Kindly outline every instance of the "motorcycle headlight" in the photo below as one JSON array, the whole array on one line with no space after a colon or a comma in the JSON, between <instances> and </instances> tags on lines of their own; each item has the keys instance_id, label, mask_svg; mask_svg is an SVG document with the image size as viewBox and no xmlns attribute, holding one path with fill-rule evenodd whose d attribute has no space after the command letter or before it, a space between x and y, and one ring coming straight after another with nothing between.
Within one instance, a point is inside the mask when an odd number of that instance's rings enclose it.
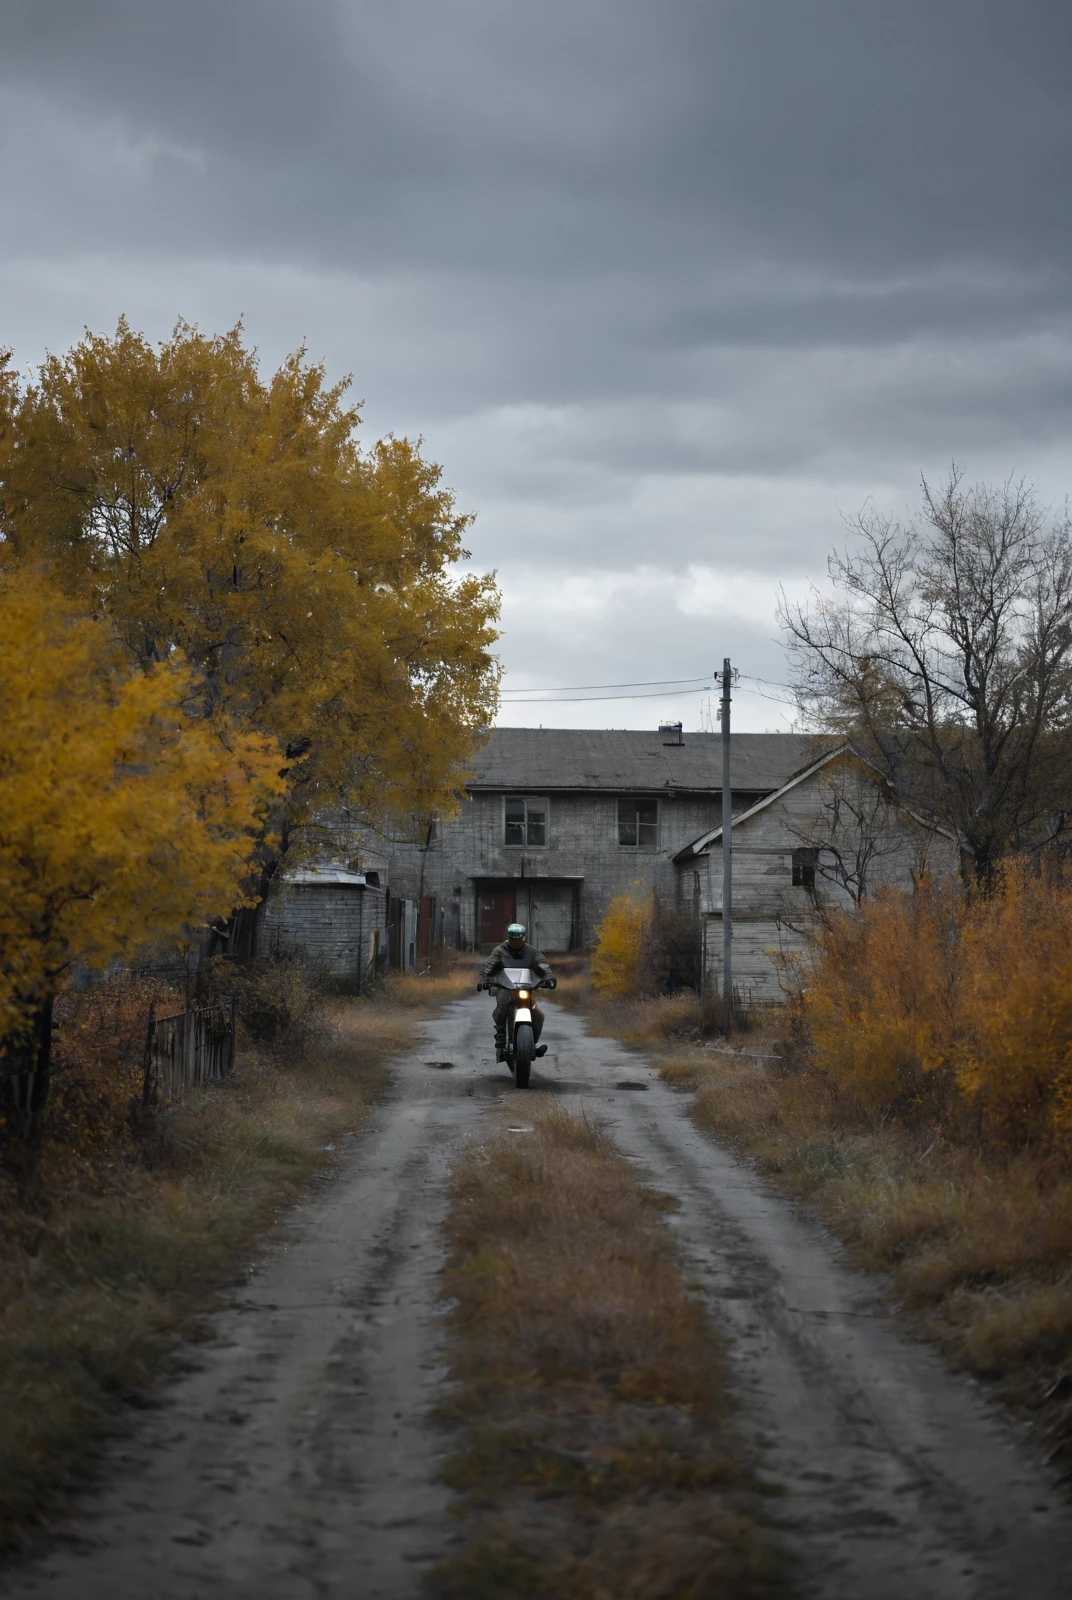
<instances>
[{"instance_id":1,"label":"motorcycle headlight","mask_svg":"<svg viewBox=\"0 0 1072 1600\"><path fill-rule=\"evenodd\" d=\"M529 991L519 990L518 995L519 1000L525 1001L529 1000L530 996Z\"/></svg>"}]
</instances>

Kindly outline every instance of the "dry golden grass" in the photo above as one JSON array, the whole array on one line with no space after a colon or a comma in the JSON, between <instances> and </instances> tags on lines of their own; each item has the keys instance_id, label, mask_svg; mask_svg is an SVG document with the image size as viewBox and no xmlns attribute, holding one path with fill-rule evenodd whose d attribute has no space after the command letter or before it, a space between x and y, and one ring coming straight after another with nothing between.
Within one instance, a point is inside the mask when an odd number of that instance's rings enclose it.
<instances>
[{"instance_id":1,"label":"dry golden grass","mask_svg":"<svg viewBox=\"0 0 1072 1600\"><path fill-rule=\"evenodd\" d=\"M181 1339L195 1336L215 1290L233 1278L237 1263L301 1188L333 1159L324 1146L358 1126L382 1082L384 1058L408 1046L413 1036L417 1000L411 995L404 1006L380 1002L335 1002L304 1057L282 1065L280 1055L245 1050L229 1083L191 1094L184 1105L160 1110L136 1142L90 1158L57 1142L46 1146L31 1189L3 1184L0 1206L0 1542L15 1543L51 1508L66 1483L83 1472L94 1445L107 1432L122 1401L139 1403Z\"/></svg>"},{"instance_id":2,"label":"dry golden grass","mask_svg":"<svg viewBox=\"0 0 1072 1600\"><path fill-rule=\"evenodd\" d=\"M600 1031L608 1032L639 1048L664 1048L669 1038L695 1042L719 1033L722 1025L721 1001L717 993L710 993L702 1000L692 991L682 990L668 996L603 999L593 988L586 969L579 966L559 978L555 999L572 1009L582 1011Z\"/></svg>"},{"instance_id":3,"label":"dry golden grass","mask_svg":"<svg viewBox=\"0 0 1072 1600\"><path fill-rule=\"evenodd\" d=\"M385 996L388 1004L408 1009L438 1006L474 993L481 965L476 957L470 957L463 966L460 962L445 969L435 970L427 974L407 973L392 974L385 985Z\"/></svg>"},{"instance_id":4,"label":"dry golden grass","mask_svg":"<svg viewBox=\"0 0 1072 1600\"><path fill-rule=\"evenodd\" d=\"M720 1409L721 1361L716 1341L699 1304L687 1294L667 1246L663 1198L639 1186L627 1164L592 1126L553 1108L536 1113L530 1132L501 1134L462 1161L452 1180L451 1257L443 1288L451 1304L453 1398L446 1414L466 1429L466 1444L449 1469L448 1480L465 1495L467 1546L438 1569L438 1592L457 1597L660 1600L768 1594L774 1587L774 1562L754 1519L756 1498Z\"/></svg>"}]
</instances>

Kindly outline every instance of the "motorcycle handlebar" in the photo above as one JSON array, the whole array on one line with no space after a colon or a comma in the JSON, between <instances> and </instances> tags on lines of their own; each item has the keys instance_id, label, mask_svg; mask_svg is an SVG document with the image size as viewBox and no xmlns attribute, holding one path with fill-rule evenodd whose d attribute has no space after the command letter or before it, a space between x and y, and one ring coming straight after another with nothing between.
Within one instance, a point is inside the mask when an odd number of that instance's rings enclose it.
<instances>
[{"instance_id":1,"label":"motorcycle handlebar","mask_svg":"<svg viewBox=\"0 0 1072 1600\"><path fill-rule=\"evenodd\" d=\"M547 989L552 990L557 987L557 980L552 977L548 979L541 979L536 984L528 986L532 989ZM477 982L476 988L478 992L489 990L492 986L491 982L482 979ZM499 986L509 988L514 986L505 984Z\"/></svg>"}]
</instances>

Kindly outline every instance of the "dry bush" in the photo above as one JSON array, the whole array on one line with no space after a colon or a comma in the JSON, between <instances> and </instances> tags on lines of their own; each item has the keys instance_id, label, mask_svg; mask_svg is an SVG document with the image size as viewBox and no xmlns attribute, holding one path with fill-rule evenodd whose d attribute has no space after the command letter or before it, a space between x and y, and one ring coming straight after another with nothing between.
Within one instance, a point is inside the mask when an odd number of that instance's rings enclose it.
<instances>
[{"instance_id":1,"label":"dry bush","mask_svg":"<svg viewBox=\"0 0 1072 1600\"><path fill-rule=\"evenodd\" d=\"M953 1124L962 1137L970 1133L996 1143L1053 1142L1066 1148L1072 1129L1072 882L1066 873L1011 864L991 898L964 898L955 888L926 885L913 894L886 893L850 914L832 914L817 934L799 1006L814 1061L831 1080L873 1113L912 1123Z\"/></svg>"},{"instance_id":2,"label":"dry bush","mask_svg":"<svg viewBox=\"0 0 1072 1600\"><path fill-rule=\"evenodd\" d=\"M642 963L647 925L652 913L652 897L641 898L623 894L614 898L596 930L596 942L591 961L591 984L597 993L609 998L629 996L638 993L642 980Z\"/></svg>"},{"instance_id":3,"label":"dry bush","mask_svg":"<svg viewBox=\"0 0 1072 1600\"><path fill-rule=\"evenodd\" d=\"M456 1386L448 1414L467 1425L467 1445L449 1468L448 1481L467 1494L470 1542L438 1571L439 1592L459 1596L548 1596L563 1600L612 1595L642 1600L766 1594L773 1565L754 1523L754 1501L721 1414L721 1354L701 1308L685 1291L660 1218L666 1199L642 1188L608 1141L586 1122L551 1108L525 1134L502 1135L461 1162L452 1179L451 1258L442 1289L452 1304L451 1367Z\"/></svg>"},{"instance_id":4,"label":"dry bush","mask_svg":"<svg viewBox=\"0 0 1072 1600\"><path fill-rule=\"evenodd\" d=\"M954 1076L950 1053L956 1007L957 938L962 910L958 892L953 888L915 894L885 893L851 913L831 912L824 924L819 926L807 961L803 999L804 1025L816 1060L833 1081L875 1114L895 1112L903 1117L926 1116L933 1120L947 1119Z\"/></svg>"},{"instance_id":5,"label":"dry bush","mask_svg":"<svg viewBox=\"0 0 1072 1600\"><path fill-rule=\"evenodd\" d=\"M246 1045L265 1050L282 1059L298 1059L319 1042L326 1014L325 986L319 982L317 970L302 958L290 955L276 955L247 963L221 956L207 963L198 976L202 1000L235 999L237 1006L239 1037Z\"/></svg>"},{"instance_id":6,"label":"dry bush","mask_svg":"<svg viewBox=\"0 0 1072 1600\"><path fill-rule=\"evenodd\" d=\"M64 1151L73 1159L90 1162L110 1159L130 1149L140 1126L147 1022L152 1006L160 1013L183 1008L182 992L163 980L125 974L60 996L55 1004L51 1087L45 1135L54 1163Z\"/></svg>"},{"instance_id":7,"label":"dry bush","mask_svg":"<svg viewBox=\"0 0 1072 1600\"><path fill-rule=\"evenodd\" d=\"M661 909L651 895L641 897L625 894L615 897L596 930L596 941L591 960L591 984L596 993L613 1000L641 996L648 998L663 994L700 988L700 932L698 920L690 911Z\"/></svg>"}]
</instances>

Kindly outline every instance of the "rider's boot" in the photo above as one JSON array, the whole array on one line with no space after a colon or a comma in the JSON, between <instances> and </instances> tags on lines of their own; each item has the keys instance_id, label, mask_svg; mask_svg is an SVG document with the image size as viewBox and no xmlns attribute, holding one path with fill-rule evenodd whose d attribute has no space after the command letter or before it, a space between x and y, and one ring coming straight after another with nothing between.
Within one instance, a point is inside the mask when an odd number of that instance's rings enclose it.
<instances>
[{"instance_id":1,"label":"rider's boot","mask_svg":"<svg viewBox=\"0 0 1072 1600\"><path fill-rule=\"evenodd\" d=\"M495 1042L495 1055L496 1063L501 1063L506 1061L505 1035L496 1035Z\"/></svg>"},{"instance_id":2,"label":"rider's boot","mask_svg":"<svg viewBox=\"0 0 1072 1600\"><path fill-rule=\"evenodd\" d=\"M534 1051L535 1057L542 1058L547 1052L548 1046L545 1044L541 1044L536 1047Z\"/></svg>"}]
</instances>

